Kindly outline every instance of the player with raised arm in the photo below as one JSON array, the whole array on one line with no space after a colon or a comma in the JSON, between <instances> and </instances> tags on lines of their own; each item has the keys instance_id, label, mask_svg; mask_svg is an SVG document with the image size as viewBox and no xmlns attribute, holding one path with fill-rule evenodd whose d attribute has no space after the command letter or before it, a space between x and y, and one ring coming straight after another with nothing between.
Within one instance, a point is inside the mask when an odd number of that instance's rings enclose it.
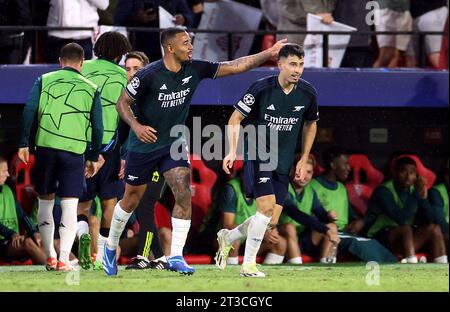
<instances>
[{"instance_id":1,"label":"player with raised arm","mask_svg":"<svg viewBox=\"0 0 450 312\"><path fill-rule=\"evenodd\" d=\"M183 257L183 250L191 223L191 213L190 168L186 143L183 137L171 137L171 131L174 126L185 124L189 111L189 105L192 97L201 80L208 78L215 78L244 72L256 67L278 54L285 41L279 41L271 48L257 54L240 58L232 61L219 63L191 59L193 48L190 35L182 27L172 27L161 32L161 41L164 51L164 58L150 64L138 72L121 95L117 104L117 109L121 117L131 127L126 163L125 176L126 184L124 197L115 207L103 263L106 275L117 275L116 251L120 235L129 217L139 203L156 166L173 192L176 201L172 216L173 231L170 256L168 260L170 270L192 275L196 270L187 264ZM184 154L181 159L174 159L171 154L172 146L182 148ZM129 108L134 101L138 109L136 119Z\"/></svg>"}]
</instances>

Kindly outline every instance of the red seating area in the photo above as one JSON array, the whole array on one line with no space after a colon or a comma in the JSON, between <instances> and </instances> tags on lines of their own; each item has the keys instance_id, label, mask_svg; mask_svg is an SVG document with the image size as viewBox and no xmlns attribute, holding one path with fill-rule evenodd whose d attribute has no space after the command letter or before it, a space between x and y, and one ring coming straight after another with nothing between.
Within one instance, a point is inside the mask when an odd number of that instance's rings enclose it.
<instances>
[{"instance_id":1,"label":"red seating area","mask_svg":"<svg viewBox=\"0 0 450 312\"><path fill-rule=\"evenodd\" d=\"M212 203L212 189L217 179L217 174L212 169L208 168L199 155L192 154L190 157L191 163L191 180L192 202L192 219L191 223L192 229L197 230L200 226L203 219L207 213Z\"/></svg>"},{"instance_id":2,"label":"red seating area","mask_svg":"<svg viewBox=\"0 0 450 312\"><path fill-rule=\"evenodd\" d=\"M323 172L326 170L323 168L315 155L311 153L310 155L314 160L315 164L314 169L314 176L318 176Z\"/></svg>"},{"instance_id":3,"label":"red seating area","mask_svg":"<svg viewBox=\"0 0 450 312\"><path fill-rule=\"evenodd\" d=\"M276 39L275 35L271 34L268 34L264 35L261 48L261 51L263 51L270 48L276 43ZM277 62L275 58L272 59L263 64L263 66L273 67L277 66Z\"/></svg>"},{"instance_id":4,"label":"red seating area","mask_svg":"<svg viewBox=\"0 0 450 312\"><path fill-rule=\"evenodd\" d=\"M353 154L349 156L349 163L353 174L352 180L346 183L346 186L351 204L360 216L364 216L366 212L369 199L375 188L383 182L384 176L381 171L374 167L367 155L361 154ZM192 203L193 210L192 223L192 230L197 230L208 211L213 200L212 195L212 190L217 180L217 175L215 171L207 167L203 160L196 155L190 155L191 166L192 170L191 177ZM31 213L32 206L36 196L33 185L31 181L31 173L33 169L35 161L34 156L30 155L29 163L26 165L18 160L16 154L10 163L10 172L11 176L16 183L16 192L18 201L24 208L27 213ZM426 168L418 156L409 154L405 154L397 157L391 162L391 169L395 159L404 156L408 156L416 161L418 174L427 178L427 187L430 188L436 180L436 176L430 169ZM161 203L157 202L155 206L155 221L158 228L165 227L171 228L171 221L169 212ZM213 261L209 255L200 255L188 254L185 258L189 264L211 264ZM24 262L15 261L10 263L0 261L0 265L27 265L32 264L31 259ZM242 169L243 163L240 159L234 163L233 171L237 171ZM325 170L316 160L315 175L318 175ZM128 264L132 258L120 257L119 264ZM306 255L302 255L304 263L314 262L314 259ZM365 174L366 180L363 182L362 176L363 171ZM258 258L261 263L263 259ZM239 261L242 261L241 256Z\"/></svg>"},{"instance_id":5,"label":"red seating area","mask_svg":"<svg viewBox=\"0 0 450 312\"><path fill-rule=\"evenodd\" d=\"M15 260L11 262L7 262L0 260L0 266L5 266L12 265L10 266L23 265L33 265L33 263L31 259L29 259L25 261L19 261Z\"/></svg>"},{"instance_id":6,"label":"red seating area","mask_svg":"<svg viewBox=\"0 0 450 312\"><path fill-rule=\"evenodd\" d=\"M449 36L447 35L442 37L442 41L440 54L439 67L438 69L443 70L448 70L449 68L448 60L449 50ZM449 19L447 15L447 18L446 23L444 29L448 30L449 24Z\"/></svg>"},{"instance_id":7,"label":"red seating area","mask_svg":"<svg viewBox=\"0 0 450 312\"><path fill-rule=\"evenodd\" d=\"M374 167L367 156L362 154L353 154L349 156L349 164L353 173L353 177L352 181L347 182L346 185L350 202L360 216L364 216L367 210L369 200L375 188L383 182L384 176L379 170ZM365 184L361 183L361 175L364 170L367 180Z\"/></svg>"},{"instance_id":8,"label":"red seating area","mask_svg":"<svg viewBox=\"0 0 450 312\"><path fill-rule=\"evenodd\" d=\"M31 181L31 173L34 167L35 161L34 155L30 154L28 163L25 164L19 160L17 154L16 154L11 161L9 166L10 174L15 183L15 191L17 199L27 214L31 214L32 208L37 195L34 190L34 186Z\"/></svg>"}]
</instances>

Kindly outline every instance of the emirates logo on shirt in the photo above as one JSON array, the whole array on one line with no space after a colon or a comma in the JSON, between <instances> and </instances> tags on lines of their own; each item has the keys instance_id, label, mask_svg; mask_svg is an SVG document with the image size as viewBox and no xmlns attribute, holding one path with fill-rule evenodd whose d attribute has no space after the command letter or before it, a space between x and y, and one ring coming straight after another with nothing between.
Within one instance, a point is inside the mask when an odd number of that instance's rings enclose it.
<instances>
[{"instance_id":1,"label":"emirates logo on shirt","mask_svg":"<svg viewBox=\"0 0 450 312\"><path fill-rule=\"evenodd\" d=\"M275 117L265 113L264 118L268 123L267 122L267 127L277 131L292 131L293 126L296 125L299 120L299 118L291 117L288 118L284 117Z\"/></svg>"},{"instance_id":2,"label":"emirates logo on shirt","mask_svg":"<svg viewBox=\"0 0 450 312\"><path fill-rule=\"evenodd\" d=\"M167 108L174 107L184 104L187 96L188 96L190 92L190 88L187 88L187 89L176 92L166 93L160 92L158 96L158 100L163 103L161 103L161 107L163 108Z\"/></svg>"}]
</instances>

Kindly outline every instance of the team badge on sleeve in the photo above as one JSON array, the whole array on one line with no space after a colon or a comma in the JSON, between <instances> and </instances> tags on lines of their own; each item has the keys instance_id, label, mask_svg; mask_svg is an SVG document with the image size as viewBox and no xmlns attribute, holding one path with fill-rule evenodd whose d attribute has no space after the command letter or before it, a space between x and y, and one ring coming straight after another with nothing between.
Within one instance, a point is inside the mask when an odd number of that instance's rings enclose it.
<instances>
[{"instance_id":1,"label":"team badge on sleeve","mask_svg":"<svg viewBox=\"0 0 450 312\"><path fill-rule=\"evenodd\" d=\"M140 83L140 81L138 77L134 77L131 81L130 83L133 88L135 89L139 87Z\"/></svg>"},{"instance_id":2,"label":"team badge on sleeve","mask_svg":"<svg viewBox=\"0 0 450 312\"><path fill-rule=\"evenodd\" d=\"M134 77L128 84L126 88L128 92L128 93L132 95L132 97L136 95L137 93L137 89L140 85L140 79L138 77Z\"/></svg>"},{"instance_id":3,"label":"team badge on sleeve","mask_svg":"<svg viewBox=\"0 0 450 312\"><path fill-rule=\"evenodd\" d=\"M245 105L250 106L254 104L255 102L255 98L252 94L248 93L244 95L243 100L244 104L247 104Z\"/></svg>"}]
</instances>

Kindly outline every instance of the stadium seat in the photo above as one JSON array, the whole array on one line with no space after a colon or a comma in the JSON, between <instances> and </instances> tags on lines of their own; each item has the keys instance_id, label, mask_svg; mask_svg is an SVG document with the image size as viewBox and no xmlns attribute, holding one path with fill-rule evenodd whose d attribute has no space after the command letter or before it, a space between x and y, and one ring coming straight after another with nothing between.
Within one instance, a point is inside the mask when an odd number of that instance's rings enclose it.
<instances>
[{"instance_id":1,"label":"stadium seat","mask_svg":"<svg viewBox=\"0 0 450 312\"><path fill-rule=\"evenodd\" d=\"M431 254L429 255L425 253L421 252L417 253L416 252L416 256L419 261L421 261L421 258L424 258L427 263L428 261L428 259L432 259Z\"/></svg>"},{"instance_id":2,"label":"stadium seat","mask_svg":"<svg viewBox=\"0 0 450 312\"><path fill-rule=\"evenodd\" d=\"M261 256L257 256L256 258L256 262L258 263L262 263L264 259L265 258ZM238 263L241 264L243 263L243 260L244 256L240 256L242 255L238 256Z\"/></svg>"},{"instance_id":3,"label":"stadium seat","mask_svg":"<svg viewBox=\"0 0 450 312\"><path fill-rule=\"evenodd\" d=\"M375 188L383 182L384 176L379 170L374 167L367 156L363 154L353 154L349 156L349 162L352 172L352 180L346 183L346 187L351 205L352 205L360 216L364 216L367 210L369 200ZM363 182L362 175L364 171L366 179Z\"/></svg>"},{"instance_id":4,"label":"stadium seat","mask_svg":"<svg viewBox=\"0 0 450 312\"><path fill-rule=\"evenodd\" d=\"M357 214L362 217L366 214L370 198L374 190L375 189L367 185L361 184L348 183L345 185L348 194L349 200L352 206Z\"/></svg>"},{"instance_id":5,"label":"stadium seat","mask_svg":"<svg viewBox=\"0 0 450 312\"><path fill-rule=\"evenodd\" d=\"M276 40L275 35L271 34L265 34L262 41L261 51L263 51L272 47L276 42ZM267 66L272 67L277 66L276 60L274 59L272 59L263 64L263 66Z\"/></svg>"},{"instance_id":6,"label":"stadium seat","mask_svg":"<svg viewBox=\"0 0 450 312\"><path fill-rule=\"evenodd\" d=\"M411 154L403 154L396 157L392 160L390 165L391 167L391 172L393 169L393 167L396 160L402 157L406 156L411 158L416 162L417 170L418 175L424 177L426 180L426 185L427 189L429 189L433 186L436 179L436 175L430 169L426 168L421 160L418 156Z\"/></svg>"},{"instance_id":7,"label":"stadium seat","mask_svg":"<svg viewBox=\"0 0 450 312\"><path fill-rule=\"evenodd\" d=\"M448 48L449 42L449 37L450 36L446 35L442 37L439 66L438 69L442 70L446 70L449 68L448 59L449 52ZM449 19L447 15L447 17L446 23L444 29L444 30L448 30L449 24Z\"/></svg>"},{"instance_id":8,"label":"stadium seat","mask_svg":"<svg viewBox=\"0 0 450 312\"><path fill-rule=\"evenodd\" d=\"M303 263L309 263L316 262L312 257L304 254L301 255ZM261 256L257 256L256 258L256 262L259 263L263 263L264 259L265 258ZM238 255L238 263L241 264L243 263L243 259L244 257L240 255L239 257Z\"/></svg>"},{"instance_id":9,"label":"stadium seat","mask_svg":"<svg viewBox=\"0 0 450 312\"><path fill-rule=\"evenodd\" d=\"M188 264L210 264L212 263L212 259L209 255L203 254L188 254L184 256L185 259Z\"/></svg>"},{"instance_id":10,"label":"stadium seat","mask_svg":"<svg viewBox=\"0 0 450 312\"><path fill-rule=\"evenodd\" d=\"M416 252L416 256L419 261L421 261L423 258L427 263L428 261L428 259L432 259L431 253L429 256L427 253L420 252ZM395 255L399 262L400 261L404 258L403 257L402 255L397 253Z\"/></svg>"},{"instance_id":11,"label":"stadium seat","mask_svg":"<svg viewBox=\"0 0 450 312\"><path fill-rule=\"evenodd\" d=\"M171 216L169 212L165 206L158 201L157 203L156 201L154 208L155 220L155 224L158 229L161 228L165 227L171 229L172 229L171 220Z\"/></svg>"},{"instance_id":12,"label":"stadium seat","mask_svg":"<svg viewBox=\"0 0 450 312\"><path fill-rule=\"evenodd\" d=\"M23 162L18 159L18 154L15 154L12 159L9 165L10 174L13 180L16 185L16 191L18 185L31 185L31 172L34 166L35 162L35 158L33 154L30 154L28 164L24 164Z\"/></svg>"},{"instance_id":13,"label":"stadium seat","mask_svg":"<svg viewBox=\"0 0 450 312\"><path fill-rule=\"evenodd\" d=\"M33 263L31 259L26 259L28 260L22 261L15 260L11 262L7 262L0 260L0 266L7 266L12 265L10 266L27 265L33 265Z\"/></svg>"},{"instance_id":14,"label":"stadium seat","mask_svg":"<svg viewBox=\"0 0 450 312\"><path fill-rule=\"evenodd\" d=\"M191 177L192 199L192 228L196 230L199 228L204 217L207 213L212 203L212 189L217 179L217 174L211 169L206 166L199 156L192 154L190 155L191 162Z\"/></svg>"},{"instance_id":15,"label":"stadium seat","mask_svg":"<svg viewBox=\"0 0 450 312\"><path fill-rule=\"evenodd\" d=\"M304 254L301 255L302 261L305 265L305 263L310 263L317 262L314 258L308 255Z\"/></svg>"},{"instance_id":16,"label":"stadium seat","mask_svg":"<svg viewBox=\"0 0 450 312\"><path fill-rule=\"evenodd\" d=\"M235 172L243 169L243 161L242 159L238 159L234 162L233 167L233 169Z\"/></svg>"},{"instance_id":17,"label":"stadium seat","mask_svg":"<svg viewBox=\"0 0 450 312\"><path fill-rule=\"evenodd\" d=\"M310 156L314 159L315 163L314 172L314 176L318 176L323 172L326 170L322 167L317 158L313 153L310 153Z\"/></svg>"},{"instance_id":18,"label":"stadium seat","mask_svg":"<svg viewBox=\"0 0 450 312\"><path fill-rule=\"evenodd\" d=\"M353 173L353 179L351 182L355 184L365 184L371 187L371 188L375 188L381 184L384 179L384 175L379 170L374 167L369 159L366 155L362 154L351 154L348 159L350 167ZM367 181L362 181L361 176L361 171L364 171L366 176Z\"/></svg>"},{"instance_id":19,"label":"stadium seat","mask_svg":"<svg viewBox=\"0 0 450 312\"><path fill-rule=\"evenodd\" d=\"M18 159L17 153L13 158L10 163L10 174L16 186L15 189L16 197L18 201L23 208L27 215L30 215L37 195L31 182L31 172L34 167L35 161L34 155L30 153L28 164L25 164Z\"/></svg>"},{"instance_id":20,"label":"stadium seat","mask_svg":"<svg viewBox=\"0 0 450 312\"><path fill-rule=\"evenodd\" d=\"M232 170L231 170L229 175L226 176L227 180L230 180L235 177L235 175L238 171L243 170L243 161L242 159L238 159L234 162L233 166Z\"/></svg>"},{"instance_id":21,"label":"stadium seat","mask_svg":"<svg viewBox=\"0 0 450 312\"><path fill-rule=\"evenodd\" d=\"M131 257L120 256L117 262L118 262L119 265L126 265L131 264L133 258Z\"/></svg>"}]
</instances>

